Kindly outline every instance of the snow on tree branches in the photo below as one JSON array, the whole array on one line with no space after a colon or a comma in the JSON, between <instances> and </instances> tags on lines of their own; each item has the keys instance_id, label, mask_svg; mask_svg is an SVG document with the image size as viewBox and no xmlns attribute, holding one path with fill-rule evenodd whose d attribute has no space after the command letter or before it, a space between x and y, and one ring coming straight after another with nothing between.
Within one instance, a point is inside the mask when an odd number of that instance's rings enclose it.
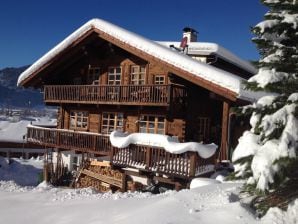
<instances>
[{"instance_id":1,"label":"snow on tree branches","mask_svg":"<svg viewBox=\"0 0 298 224\"><path fill-rule=\"evenodd\" d=\"M298 157L298 92L298 16L298 3L294 0L262 0L263 4L267 6L269 10L265 15L265 19L254 27L252 31L256 36L253 40L256 44L259 50L261 58L258 62L259 71L256 75L250 78L246 84L246 88L256 91L267 91L269 95L260 99L254 104L242 108L242 113L251 116L250 122L252 129L245 132L239 140L239 143L234 152L232 159L235 165L235 177L247 178L247 184L254 186L258 190L264 191L278 188L279 184L285 183L291 178L287 170L293 163L297 165Z\"/></svg>"}]
</instances>

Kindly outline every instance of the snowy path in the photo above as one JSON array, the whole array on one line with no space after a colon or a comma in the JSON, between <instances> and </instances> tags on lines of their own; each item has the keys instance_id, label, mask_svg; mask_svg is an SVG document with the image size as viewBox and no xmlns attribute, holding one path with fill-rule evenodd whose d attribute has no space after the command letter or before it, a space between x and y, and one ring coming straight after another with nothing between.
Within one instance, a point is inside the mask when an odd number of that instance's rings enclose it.
<instances>
[{"instance_id":1,"label":"snowy path","mask_svg":"<svg viewBox=\"0 0 298 224\"><path fill-rule=\"evenodd\" d=\"M232 192L240 185L227 183L223 184L206 186L195 189L178 192L171 191L160 195L153 195L145 193L103 194L96 194L89 189L77 190L59 189L55 188L45 189L42 188L26 189L21 188L12 192L8 192L15 187L4 186L0 184L0 223L19 224L19 223L42 224L52 223L59 224L71 223L76 224L86 223L90 224L95 223L117 223L122 224L169 223L227 223L231 224L235 223L257 223L254 217L241 207L239 202L230 202ZM26 192L18 192L22 190Z\"/></svg>"}]
</instances>

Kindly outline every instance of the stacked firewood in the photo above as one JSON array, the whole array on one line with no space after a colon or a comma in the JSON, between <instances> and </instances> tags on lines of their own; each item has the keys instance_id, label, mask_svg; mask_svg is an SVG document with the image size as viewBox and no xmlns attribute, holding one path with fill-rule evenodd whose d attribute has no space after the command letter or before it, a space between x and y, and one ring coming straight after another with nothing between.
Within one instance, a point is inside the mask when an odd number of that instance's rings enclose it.
<instances>
[{"instance_id":1,"label":"stacked firewood","mask_svg":"<svg viewBox=\"0 0 298 224\"><path fill-rule=\"evenodd\" d=\"M81 175L76 184L76 188L82 188L91 187L96 190L100 192L106 192L111 191L111 187L110 185L103 182L94 178L90 177L86 175Z\"/></svg>"},{"instance_id":2,"label":"stacked firewood","mask_svg":"<svg viewBox=\"0 0 298 224\"><path fill-rule=\"evenodd\" d=\"M80 188L91 187L100 192L114 191L118 189L113 186L111 186L111 185L93 177L87 175L83 173L81 173L78 177L75 186L76 188ZM123 174L119 170L115 170L111 168L110 164L106 162L101 162L91 161L91 163L89 163L82 169L87 170L100 175L113 178L114 179L122 181Z\"/></svg>"}]
</instances>

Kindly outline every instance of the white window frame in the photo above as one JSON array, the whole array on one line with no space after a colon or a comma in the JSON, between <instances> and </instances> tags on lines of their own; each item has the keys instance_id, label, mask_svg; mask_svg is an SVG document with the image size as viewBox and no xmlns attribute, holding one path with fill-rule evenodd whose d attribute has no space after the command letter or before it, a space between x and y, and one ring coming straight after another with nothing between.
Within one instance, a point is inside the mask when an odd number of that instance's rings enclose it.
<instances>
[{"instance_id":1,"label":"white window frame","mask_svg":"<svg viewBox=\"0 0 298 224\"><path fill-rule=\"evenodd\" d=\"M108 75L107 84L110 85L121 85L122 74L122 70L121 66L112 66L114 67L109 67L108 70Z\"/></svg>"},{"instance_id":2,"label":"white window frame","mask_svg":"<svg viewBox=\"0 0 298 224\"><path fill-rule=\"evenodd\" d=\"M73 110L69 112L71 113L70 114L69 125L70 129L81 130L86 130L88 129L89 121L89 112L87 111L80 111Z\"/></svg>"},{"instance_id":3,"label":"white window frame","mask_svg":"<svg viewBox=\"0 0 298 224\"><path fill-rule=\"evenodd\" d=\"M132 65L130 68L130 83L133 85L144 85L146 82L146 66L144 65Z\"/></svg>"},{"instance_id":4,"label":"white window frame","mask_svg":"<svg viewBox=\"0 0 298 224\"><path fill-rule=\"evenodd\" d=\"M148 133L161 134L165 134L166 130L166 120L165 116L157 115L146 114L142 114L140 117L139 122L139 132L142 133Z\"/></svg>"},{"instance_id":5,"label":"white window frame","mask_svg":"<svg viewBox=\"0 0 298 224\"><path fill-rule=\"evenodd\" d=\"M116 130L123 131L124 127L124 114L120 112L103 112L102 114L101 129L101 133L104 134L109 134L113 131Z\"/></svg>"}]
</instances>

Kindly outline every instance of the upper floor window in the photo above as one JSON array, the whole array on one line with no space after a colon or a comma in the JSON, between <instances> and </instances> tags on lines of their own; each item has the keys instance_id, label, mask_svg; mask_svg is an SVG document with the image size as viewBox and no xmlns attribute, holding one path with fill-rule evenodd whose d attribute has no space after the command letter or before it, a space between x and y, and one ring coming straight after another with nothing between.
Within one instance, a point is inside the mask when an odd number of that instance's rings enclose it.
<instances>
[{"instance_id":1,"label":"upper floor window","mask_svg":"<svg viewBox=\"0 0 298 224\"><path fill-rule=\"evenodd\" d=\"M141 115L139 122L139 132L144 133L150 133L161 134L165 134L165 118L164 116L146 115Z\"/></svg>"},{"instance_id":2,"label":"upper floor window","mask_svg":"<svg viewBox=\"0 0 298 224\"><path fill-rule=\"evenodd\" d=\"M102 125L101 132L104 134L109 134L113 131L116 130L123 131L123 127L124 121L123 113L111 112L103 112L102 117Z\"/></svg>"},{"instance_id":3,"label":"upper floor window","mask_svg":"<svg viewBox=\"0 0 298 224\"><path fill-rule=\"evenodd\" d=\"M130 80L131 84L136 85L141 85L145 84L146 70L146 66L142 65L143 66L135 65L133 66L131 66Z\"/></svg>"},{"instance_id":4,"label":"upper floor window","mask_svg":"<svg viewBox=\"0 0 298 224\"><path fill-rule=\"evenodd\" d=\"M154 84L156 84L160 85L165 84L165 76L163 75L155 75L154 78Z\"/></svg>"},{"instance_id":5,"label":"upper floor window","mask_svg":"<svg viewBox=\"0 0 298 224\"><path fill-rule=\"evenodd\" d=\"M97 80L97 83L100 75L100 68L98 67L91 67L88 69L87 80L87 84L91 84L95 81L96 82Z\"/></svg>"},{"instance_id":6,"label":"upper floor window","mask_svg":"<svg viewBox=\"0 0 298 224\"><path fill-rule=\"evenodd\" d=\"M117 67L109 67L108 72L108 85L120 85L121 83L121 67L119 66Z\"/></svg>"},{"instance_id":7,"label":"upper floor window","mask_svg":"<svg viewBox=\"0 0 298 224\"><path fill-rule=\"evenodd\" d=\"M88 115L89 115L87 111L71 111L70 114L70 129L80 129L87 130L88 128Z\"/></svg>"}]
</instances>

